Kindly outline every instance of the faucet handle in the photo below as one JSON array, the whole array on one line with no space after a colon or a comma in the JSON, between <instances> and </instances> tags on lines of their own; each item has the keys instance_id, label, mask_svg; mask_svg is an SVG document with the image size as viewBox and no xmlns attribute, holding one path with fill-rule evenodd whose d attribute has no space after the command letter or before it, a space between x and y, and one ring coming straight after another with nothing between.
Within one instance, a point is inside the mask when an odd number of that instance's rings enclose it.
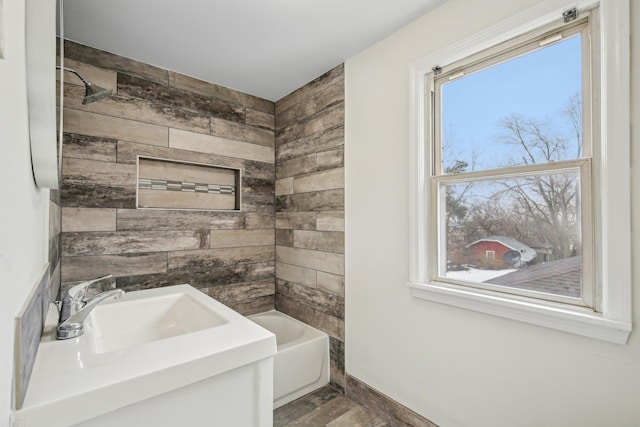
<instances>
[{"instance_id":1,"label":"faucet handle","mask_svg":"<svg viewBox=\"0 0 640 427\"><path fill-rule=\"evenodd\" d=\"M72 300L77 301L86 302L86 293L89 286L95 283L103 280L112 277L112 273L108 275L86 281L74 286L68 290L68 294Z\"/></svg>"}]
</instances>

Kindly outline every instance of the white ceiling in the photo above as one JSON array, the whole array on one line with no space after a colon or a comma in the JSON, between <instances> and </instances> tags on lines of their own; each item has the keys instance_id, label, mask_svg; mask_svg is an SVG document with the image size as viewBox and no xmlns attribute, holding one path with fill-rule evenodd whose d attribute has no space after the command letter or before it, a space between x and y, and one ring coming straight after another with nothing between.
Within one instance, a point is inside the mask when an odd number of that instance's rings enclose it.
<instances>
[{"instance_id":1,"label":"white ceiling","mask_svg":"<svg viewBox=\"0 0 640 427\"><path fill-rule=\"evenodd\" d=\"M90 46L275 101L377 42L445 1L441 0L143 0L65 0L64 5L64 32L66 38Z\"/></svg>"}]
</instances>

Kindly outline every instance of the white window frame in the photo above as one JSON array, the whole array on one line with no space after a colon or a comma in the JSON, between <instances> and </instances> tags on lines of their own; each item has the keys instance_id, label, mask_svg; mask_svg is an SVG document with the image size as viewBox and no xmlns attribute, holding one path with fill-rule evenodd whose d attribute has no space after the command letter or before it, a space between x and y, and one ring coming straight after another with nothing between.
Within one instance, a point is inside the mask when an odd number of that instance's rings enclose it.
<instances>
[{"instance_id":1,"label":"white window frame","mask_svg":"<svg viewBox=\"0 0 640 427\"><path fill-rule=\"evenodd\" d=\"M592 221L592 203L591 166L593 154L592 134L599 121L599 109L591 109L591 95L599 90L598 73L592 71L591 46L598 41L597 25L591 25L597 18L597 10L581 13L578 18L566 23L559 15L551 25L547 25L455 63L444 65L439 69L439 73L431 72L426 78L426 86L431 88L431 96L426 96L425 113L431 120L425 120L427 137L433 134L432 148L426 151L426 164L432 167L430 179L431 185L426 188L428 198L434 201L440 199L440 205L432 202L430 213L426 219L429 227L427 233L439 237L430 240L432 247L427 249L429 256L428 265L439 265L439 270L429 268L427 280L459 284L513 294L590 307L599 307L600 300L594 300ZM442 88L451 81L471 72L489 70L494 66L538 51L545 40L565 40L579 35L581 39L582 83L581 91L583 123L582 156L559 161L502 167L487 168L450 174L444 171L442 148L442 112L439 106L443 100ZM447 241L440 233L445 213L441 211L445 201L443 192L438 189L442 185L475 182L486 180L513 179L521 176L546 175L554 173L568 173L575 174L579 183L580 235L582 246L582 274L581 293L579 297L537 292L532 290L445 278L447 260L445 255Z\"/></svg>"},{"instance_id":2,"label":"white window frame","mask_svg":"<svg viewBox=\"0 0 640 427\"><path fill-rule=\"evenodd\" d=\"M414 297L621 344L625 344L632 329L631 316L631 288L630 153L630 91L629 0L590 0L570 1L547 0L527 10L485 30L411 64L410 73L410 263L409 286ZM600 199L595 217L595 237L600 243L595 252L594 279L599 283L600 312L587 308L482 289L477 289L430 279L428 268L438 268L430 264L429 239L436 238L427 227L430 209L427 189L430 169L426 159L431 142L425 134L425 77L434 67L453 63L557 21L564 11L577 7L579 12L599 6L599 22L594 23L599 32L599 45L593 54L600 57L600 92L592 97L595 103L599 100L600 117L599 154L593 166L597 173L594 184Z\"/></svg>"}]
</instances>

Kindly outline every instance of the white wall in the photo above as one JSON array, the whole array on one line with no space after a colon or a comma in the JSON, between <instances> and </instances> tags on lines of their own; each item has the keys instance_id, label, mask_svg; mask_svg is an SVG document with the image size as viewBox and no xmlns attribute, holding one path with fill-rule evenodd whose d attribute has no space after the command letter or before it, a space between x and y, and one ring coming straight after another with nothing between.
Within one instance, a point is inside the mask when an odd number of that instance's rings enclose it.
<instances>
[{"instance_id":1,"label":"white wall","mask_svg":"<svg viewBox=\"0 0 640 427\"><path fill-rule=\"evenodd\" d=\"M623 346L412 298L406 285L408 278L408 79L410 63L507 18L535 4L535 0L451 0L346 63L346 369L348 373L442 426L640 426L640 332L638 323L627 344ZM640 5L632 0L632 125L633 165L640 164ZM634 320L640 319L640 237L633 235ZM640 168L635 167L632 173L633 230L640 230Z\"/></svg>"},{"instance_id":2,"label":"white wall","mask_svg":"<svg viewBox=\"0 0 640 427\"><path fill-rule=\"evenodd\" d=\"M3 0L4 21L0 26L0 31L4 32L5 52L0 61L0 290L0 426L8 425L9 414L11 409L14 331L14 318L21 308L43 269L47 258L48 234L48 190L40 191L35 187L32 175L29 150L26 99L24 0Z\"/></svg>"}]
</instances>

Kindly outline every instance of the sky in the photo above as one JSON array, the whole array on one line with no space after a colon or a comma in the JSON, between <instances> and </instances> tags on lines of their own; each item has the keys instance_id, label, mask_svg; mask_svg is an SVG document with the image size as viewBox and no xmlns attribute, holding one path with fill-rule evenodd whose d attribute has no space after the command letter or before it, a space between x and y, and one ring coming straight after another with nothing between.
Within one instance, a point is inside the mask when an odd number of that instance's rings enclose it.
<instances>
[{"instance_id":1,"label":"sky","mask_svg":"<svg viewBox=\"0 0 640 427\"><path fill-rule=\"evenodd\" d=\"M514 113L530 119L551 120L555 129L564 129L565 134L569 130L560 112L567 105L569 98L581 91L581 36L576 35L528 54L446 83L442 87L442 107L443 141L450 141L443 160L445 167L451 164L453 160L460 159L472 163L469 153L474 149L478 153L475 169L479 170L503 166L509 157L518 157L514 147L500 142L500 134L505 132L500 125L501 120Z\"/></svg>"}]
</instances>

